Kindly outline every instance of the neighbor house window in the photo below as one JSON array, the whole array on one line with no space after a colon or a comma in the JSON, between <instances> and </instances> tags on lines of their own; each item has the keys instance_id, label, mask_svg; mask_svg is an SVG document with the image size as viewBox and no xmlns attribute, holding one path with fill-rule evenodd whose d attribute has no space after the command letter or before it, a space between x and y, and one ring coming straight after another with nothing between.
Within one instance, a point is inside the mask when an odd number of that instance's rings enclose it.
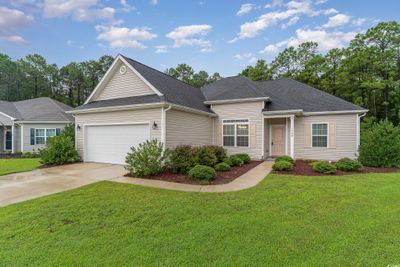
<instances>
[{"instance_id":1,"label":"neighbor house window","mask_svg":"<svg viewBox=\"0 0 400 267\"><path fill-rule=\"evenodd\" d=\"M51 137L56 136L56 129L35 129L35 144L38 145L43 145L47 143L47 139Z\"/></svg>"},{"instance_id":2,"label":"neighbor house window","mask_svg":"<svg viewBox=\"0 0 400 267\"><path fill-rule=\"evenodd\" d=\"M327 147L328 143L328 124L326 123L313 123L312 126L312 146L315 147Z\"/></svg>"},{"instance_id":3,"label":"neighbor house window","mask_svg":"<svg viewBox=\"0 0 400 267\"><path fill-rule=\"evenodd\" d=\"M246 118L241 120L223 120L223 146L230 147L248 147L249 145L249 122Z\"/></svg>"}]
</instances>

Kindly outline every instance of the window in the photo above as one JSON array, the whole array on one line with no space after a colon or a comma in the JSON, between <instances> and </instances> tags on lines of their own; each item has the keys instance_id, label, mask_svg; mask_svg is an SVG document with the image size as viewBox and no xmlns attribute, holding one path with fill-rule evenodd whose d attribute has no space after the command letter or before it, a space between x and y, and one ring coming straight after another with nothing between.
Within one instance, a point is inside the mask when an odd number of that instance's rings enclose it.
<instances>
[{"instance_id":1,"label":"window","mask_svg":"<svg viewBox=\"0 0 400 267\"><path fill-rule=\"evenodd\" d=\"M38 145L43 145L47 143L47 139L51 137L56 136L57 131L55 130L57 129L35 129L35 144Z\"/></svg>"},{"instance_id":2,"label":"window","mask_svg":"<svg viewBox=\"0 0 400 267\"><path fill-rule=\"evenodd\" d=\"M249 122L246 118L245 120L241 119L243 120L223 120L223 146L230 147L248 147L249 145Z\"/></svg>"},{"instance_id":3,"label":"window","mask_svg":"<svg viewBox=\"0 0 400 267\"><path fill-rule=\"evenodd\" d=\"M326 123L314 123L316 124L312 124L312 147L327 147L328 143L328 124Z\"/></svg>"}]
</instances>

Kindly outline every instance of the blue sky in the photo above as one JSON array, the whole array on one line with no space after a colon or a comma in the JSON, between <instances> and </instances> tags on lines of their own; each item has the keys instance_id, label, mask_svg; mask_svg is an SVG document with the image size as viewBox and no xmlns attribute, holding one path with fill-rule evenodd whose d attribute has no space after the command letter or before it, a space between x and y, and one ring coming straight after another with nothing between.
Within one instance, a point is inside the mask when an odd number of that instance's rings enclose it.
<instances>
[{"instance_id":1,"label":"blue sky","mask_svg":"<svg viewBox=\"0 0 400 267\"><path fill-rule=\"evenodd\" d=\"M319 41L322 54L332 47L344 47L355 34L364 31L380 21L399 20L400 0L363 1L336 0L297 0L289 1L277 0L255 1L187 0L15 0L0 0L0 52L5 53L15 59L21 58L30 53L40 53L50 62L61 66L73 61L95 59L104 54L115 55L121 53L160 70L175 66L179 63L187 63L197 70L205 70L211 73L218 71L224 76L235 75L247 65L251 65L259 58L269 61L280 51L286 47L306 41Z\"/></svg>"}]
</instances>

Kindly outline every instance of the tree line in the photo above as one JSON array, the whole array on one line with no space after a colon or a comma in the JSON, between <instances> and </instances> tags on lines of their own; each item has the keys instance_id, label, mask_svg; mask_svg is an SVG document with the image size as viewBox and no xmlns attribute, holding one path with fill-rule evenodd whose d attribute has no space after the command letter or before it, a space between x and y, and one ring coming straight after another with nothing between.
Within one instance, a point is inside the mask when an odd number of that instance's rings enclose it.
<instances>
[{"instance_id":1,"label":"tree line","mask_svg":"<svg viewBox=\"0 0 400 267\"><path fill-rule=\"evenodd\" d=\"M332 94L368 109L368 115L374 120L388 119L398 125L400 121L400 24L396 21L391 22L382 22L355 37L346 48L338 49L332 49L324 54L318 53L318 43L312 42L305 42L296 47L288 47L282 51L269 63L262 59L258 60L254 66L248 66L239 73L253 80L265 80L289 77ZM98 59L80 62L73 62L60 68L54 64L48 64L43 56L35 54L29 55L22 59L14 61L5 54L0 54L0 100L14 101L44 96L48 96L72 106L80 106L90 94L110 66L113 60L111 56L103 56ZM175 68L165 69L166 73L191 85L199 88L221 78L219 73L209 74L203 70L195 72L192 67L186 64L180 64Z\"/></svg>"}]
</instances>

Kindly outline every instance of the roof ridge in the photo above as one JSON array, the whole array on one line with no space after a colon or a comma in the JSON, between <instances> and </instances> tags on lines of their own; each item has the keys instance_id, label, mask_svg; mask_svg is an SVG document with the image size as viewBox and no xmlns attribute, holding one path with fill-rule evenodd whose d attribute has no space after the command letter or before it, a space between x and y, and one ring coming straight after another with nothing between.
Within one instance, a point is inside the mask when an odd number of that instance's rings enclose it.
<instances>
[{"instance_id":1,"label":"roof ridge","mask_svg":"<svg viewBox=\"0 0 400 267\"><path fill-rule=\"evenodd\" d=\"M124 55L120 54L120 55L126 59L133 61L135 61L134 62L151 69L159 73L164 75L177 81L187 85L193 88L194 89L199 89L201 88L197 88L191 85L186 82L172 76L168 74L154 68L138 61Z\"/></svg>"}]
</instances>

